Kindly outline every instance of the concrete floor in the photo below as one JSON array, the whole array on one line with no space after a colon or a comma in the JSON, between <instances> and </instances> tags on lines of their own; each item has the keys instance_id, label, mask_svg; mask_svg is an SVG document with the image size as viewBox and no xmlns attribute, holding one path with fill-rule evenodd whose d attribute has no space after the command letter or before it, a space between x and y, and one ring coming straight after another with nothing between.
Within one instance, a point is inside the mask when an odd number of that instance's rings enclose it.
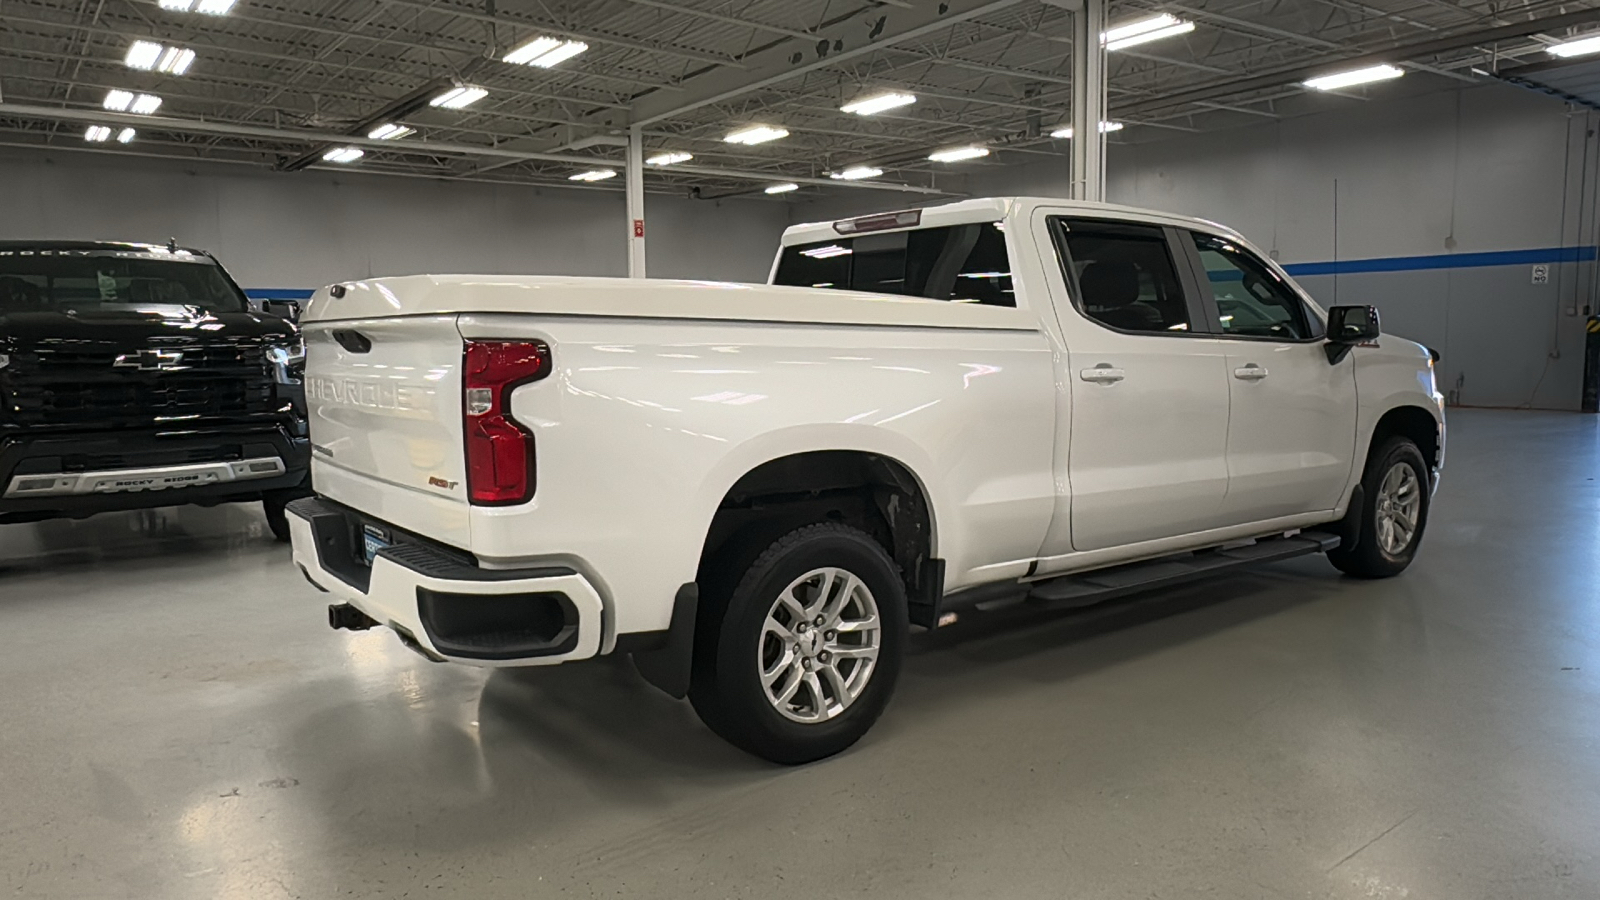
<instances>
[{"instance_id":1,"label":"concrete floor","mask_svg":"<svg viewBox=\"0 0 1600 900\"><path fill-rule=\"evenodd\" d=\"M1446 476L1419 561L1403 578L1374 584L1341 579L1318 557L1066 617L980 618L919 639L890 712L854 751L799 770L770 767L720 744L692 715L613 662L496 674L423 662L387 633L332 633L323 623L324 598L302 582L251 506L0 528L0 895L36 898L576 897L951 898L1597 898L1600 883L1600 419L1575 414L1456 412Z\"/></svg>"}]
</instances>

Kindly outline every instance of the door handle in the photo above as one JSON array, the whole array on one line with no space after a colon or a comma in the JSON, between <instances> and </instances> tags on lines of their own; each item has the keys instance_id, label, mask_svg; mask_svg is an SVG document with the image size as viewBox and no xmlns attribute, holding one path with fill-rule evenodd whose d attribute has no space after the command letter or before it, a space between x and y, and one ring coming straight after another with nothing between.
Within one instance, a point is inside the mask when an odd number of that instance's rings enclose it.
<instances>
[{"instance_id":1,"label":"door handle","mask_svg":"<svg viewBox=\"0 0 1600 900\"><path fill-rule=\"evenodd\" d=\"M1268 370L1254 363L1251 363L1234 370L1234 376L1241 380L1254 381L1258 381L1268 376Z\"/></svg>"},{"instance_id":2,"label":"door handle","mask_svg":"<svg viewBox=\"0 0 1600 900\"><path fill-rule=\"evenodd\" d=\"M1102 363L1093 368L1088 368L1080 371L1080 378L1087 382L1103 384L1111 384L1124 380L1125 374L1122 369L1113 367L1109 364Z\"/></svg>"}]
</instances>

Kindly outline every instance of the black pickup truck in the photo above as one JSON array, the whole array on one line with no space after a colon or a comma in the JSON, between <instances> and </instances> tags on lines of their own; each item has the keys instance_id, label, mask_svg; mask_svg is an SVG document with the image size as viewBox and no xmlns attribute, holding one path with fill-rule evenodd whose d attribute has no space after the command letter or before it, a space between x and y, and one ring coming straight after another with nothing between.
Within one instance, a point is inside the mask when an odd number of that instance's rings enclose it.
<instances>
[{"instance_id":1,"label":"black pickup truck","mask_svg":"<svg viewBox=\"0 0 1600 900\"><path fill-rule=\"evenodd\" d=\"M296 325L286 319L253 310L243 292L211 254L172 246L100 242L0 242L0 524L163 506L263 501L273 536L288 540L284 504L309 492L309 448L301 373L305 356Z\"/></svg>"}]
</instances>

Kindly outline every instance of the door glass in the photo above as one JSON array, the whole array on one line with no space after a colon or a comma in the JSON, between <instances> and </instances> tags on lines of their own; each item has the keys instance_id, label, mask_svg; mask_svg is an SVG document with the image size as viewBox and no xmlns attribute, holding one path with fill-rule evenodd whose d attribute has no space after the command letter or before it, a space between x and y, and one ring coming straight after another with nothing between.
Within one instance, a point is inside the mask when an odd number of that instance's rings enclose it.
<instances>
[{"instance_id":1,"label":"door glass","mask_svg":"<svg viewBox=\"0 0 1600 900\"><path fill-rule=\"evenodd\" d=\"M1080 220L1065 222L1063 240L1077 288L1079 310L1092 319L1117 331L1159 334L1181 333L1191 331L1191 318L1165 235L1160 227Z\"/></svg>"},{"instance_id":2,"label":"door glass","mask_svg":"<svg viewBox=\"0 0 1600 900\"><path fill-rule=\"evenodd\" d=\"M1268 267L1242 248L1223 238L1209 235L1193 234L1209 287L1218 306L1220 330L1226 335L1272 338L1283 340L1305 340L1316 336L1302 304L1291 288Z\"/></svg>"}]
</instances>

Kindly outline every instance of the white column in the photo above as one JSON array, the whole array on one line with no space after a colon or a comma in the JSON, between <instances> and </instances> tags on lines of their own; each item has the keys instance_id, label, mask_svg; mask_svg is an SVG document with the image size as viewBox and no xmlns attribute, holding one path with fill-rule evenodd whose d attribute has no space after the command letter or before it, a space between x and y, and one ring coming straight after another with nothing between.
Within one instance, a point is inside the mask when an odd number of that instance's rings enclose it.
<instances>
[{"instance_id":1,"label":"white column","mask_svg":"<svg viewBox=\"0 0 1600 900\"><path fill-rule=\"evenodd\" d=\"M630 128L626 165L626 192L628 215L628 272L630 278L646 278L646 255L643 168L642 126L635 125Z\"/></svg>"},{"instance_id":2,"label":"white column","mask_svg":"<svg viewBox=\"0 0 1600 900\"><path fill-rule=\"evenodd\" d=\"M1105 0L1083 0L1082 8L1073 15L1072 140L1072 174L1073 200L1104 201L1105 185L1104 154L1105 140L1099 125L1107 116L1107 83L1105 77L1105 55L1100 38L1105 28Z\"/></svg>"}]
</instances>

